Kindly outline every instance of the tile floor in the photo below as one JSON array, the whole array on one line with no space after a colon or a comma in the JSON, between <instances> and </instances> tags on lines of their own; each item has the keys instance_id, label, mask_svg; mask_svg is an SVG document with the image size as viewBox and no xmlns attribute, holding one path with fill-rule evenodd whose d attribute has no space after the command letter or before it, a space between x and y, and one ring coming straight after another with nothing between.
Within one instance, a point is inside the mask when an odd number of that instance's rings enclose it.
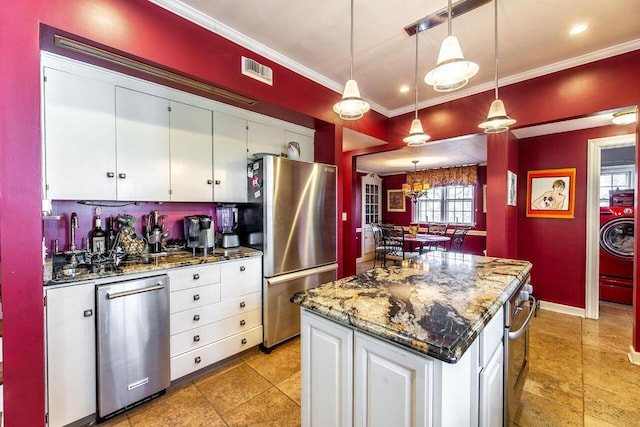
<instances>
[{"instance_id":1,"label":"tile floor","mask_svg":"<svg viewBox=\"0 0 640 427\"><path fill-rule=\"evenodd\" d=\"M530 344L531 368L513 426L585 426L616 427L640 425L640 367L630 364L627 357L632 331L632 307L606 303L601 303L601 320L587 320L543 310L533 319ZM103 427L256 426L300 426L300 354L299 339L294 339L275 348L269 356L255 349L200 378L173 388L166 395L102 424Z\"/></svg>"}]
</instances>

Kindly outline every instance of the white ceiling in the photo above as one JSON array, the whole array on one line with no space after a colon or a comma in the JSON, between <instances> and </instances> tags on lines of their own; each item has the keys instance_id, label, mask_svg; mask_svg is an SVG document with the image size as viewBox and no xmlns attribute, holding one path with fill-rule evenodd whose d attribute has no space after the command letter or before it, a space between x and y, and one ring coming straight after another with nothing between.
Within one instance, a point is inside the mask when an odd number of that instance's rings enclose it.
<instances>
[{"instance_id":1,"label":"white ceiling","mask_svg":"<svg viewBox=\"0 0 640 427\"><path fill-rule=\"evenodd\" d=\"M340 93L349 75L350 2L346 0L303 1L277 0L149 0ZM499 29L500 85L512 83L640 48L640 0L503 0L498 3ZM413 111L415 92L399 93L401 85L413 87L415 62L415 38L404 31L405 27L430 14L447 7L447 0L355 0L353 76L358 83L362 97L370 102L374 110L391 117ZM493 6L492 1L452 20L452 33L458 37L466 58L479 64L480 70L467 87L450 94L437 93L423 82L424 75L435 65L440 44L447 33L446 23L420 33L418 70L419 107L423 108L493 88L495 75ZM461 147L451 144L443 144L465 154L455 162L473 159L480 149L482 136L474 136ZM346 132L345 144L380 143ZM587 32L574 36L568 35L574 24L588 24ZM440 143L430 143L434 151L431 155L450 156Z\"/></svg>"}]
</instances>

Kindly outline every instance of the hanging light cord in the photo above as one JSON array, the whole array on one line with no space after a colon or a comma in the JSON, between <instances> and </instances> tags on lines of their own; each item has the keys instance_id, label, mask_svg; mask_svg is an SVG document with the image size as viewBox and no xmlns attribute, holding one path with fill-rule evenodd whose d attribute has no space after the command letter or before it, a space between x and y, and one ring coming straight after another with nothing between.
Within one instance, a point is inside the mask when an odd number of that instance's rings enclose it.
<instances>
[{"instance_id":1,"label":"hanging light cord","mask_svg":"<svg viewBox=\"0 0 640 427\"><path fill-rule=\"evenodd\" d=\"M497 3L498 5L498 0L494 0L494 20L495 24L494 35L494 39L495 47L494 45L495 53L495 99L498 100L498 61L499 63L498 56L498 8Z\"/></svg>"},{"instance_id":2,"label":"hanging light cord","mask_svg":"<svg viewBox=\"0 0 640 427\"><path fill-rule=\"evenodd\" d=\"M419 30L419 26L416 26L416 34L415 32L416 39L415 48L416 46L415 53L415 67L414 80L415 102L415 117L417 120L418 116L418 61L418 44Z\"/></svg>"},{"instance_id":3,"label":"hanging light cord","mask_svg":"<svg viewBox=\"0 0 640 427\"><path fill-rule=\"evenodd\" d=\"M448 36L451 36L452 34L452 0L449 0L448 3Z\"/></svg>"},{"instance_id":4,"label":"hanging light cord","mask_svg":"<svg viewBox=\"0 0 640 427\"><path fill-rule=\"evenodd\" d=\"M354 42L353 38L354 30L354 0L351 0L351 17L350 38L350 80L354 79L353 78L353 58Z\"/></svg>"}]
</instances>

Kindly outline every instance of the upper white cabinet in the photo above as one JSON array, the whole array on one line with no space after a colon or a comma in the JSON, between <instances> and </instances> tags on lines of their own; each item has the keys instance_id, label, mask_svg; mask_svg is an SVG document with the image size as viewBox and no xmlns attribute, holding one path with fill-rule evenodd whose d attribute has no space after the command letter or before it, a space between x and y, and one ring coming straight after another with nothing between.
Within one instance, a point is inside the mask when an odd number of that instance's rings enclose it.
<instances>
[{"instance_id":1,"label":"upper white cabinet","mask_svg":"<svg viewBox=\"0 0 640 427\"><path fill-rule=\"evenodd\" d=\"M193 106L171 101L170 106L170 139L171 201L188 201L209 202L213 201L212 136L213 120L211 111Z\"/></svg>"},{"instance_id":2,"label":"upper white cabinet","mask_svg":"<svg viewBox=\"0 0 640 427\"><path fill-rule=\"evenodd\" d=\"M213 159L214 193L214 201L219 202L240 203L247 202L247 121L243 119L216 111L214 112Z\"/></svg>"},{"instance_id":3,"label":"upper white cabinet","mask_svg":"<svg viewBox=\"0 0 640 427\"><path fill-rule=\"evenodd\" d=\"M45 81L43 87L45 155L45 164L44 193L48 199L88 199L111 200L116 198L115 115L115 88L113 84L87 78L45 67L44 72Z\"/></svg>"},{"instance_id":4,"label":"upper white cabinet","mask_svg":"<svg viewBox=\"0 0 640 427\"><path fill-rule=\"evenodd\" d=\"M169 128L169 100L124 88L116 87L116 134L117 172L117 199L124 200L169 201L170 193L169 139L170 135Z\"/></svg>"},{"instance_id":5,"label":"upper white cabinet","mask_svg":"<svg viewBox=\"0 0 640 427\"><path fill-rule=\"evenodd\" d=\"M298 142L300 147L300 160L312 162L314 161L314 141L312 136L300 134L287 130L285 132L285 145L291 142Z\"/></svg>"},{"instance_id":6,"label":"upper white cabinet","mask_svg":"<svg viewBox=\"0 0 640 427\"><path fill-rule=\"evenodd\" d=\"M257 122L249 121L248 124L248 158L254 158L256 154L266 153L275 155L286 154L285 129L276 127Z\"/></svg>"}]
</instances>

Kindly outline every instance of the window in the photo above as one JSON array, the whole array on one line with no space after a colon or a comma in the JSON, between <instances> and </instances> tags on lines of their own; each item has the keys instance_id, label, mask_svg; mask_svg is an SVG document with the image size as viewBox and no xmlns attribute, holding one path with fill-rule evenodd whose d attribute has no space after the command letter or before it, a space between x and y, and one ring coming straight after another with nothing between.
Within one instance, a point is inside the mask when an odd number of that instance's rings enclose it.
<instances>
[{"instance_id":1,"label":"window","mask_svg":"<svg viewBox=\"0 0 640 427\"><path fill-rule=\"evenodd\" d=\"M633 165L629 166L620 166L616 167L602 168L600 178L600 190L599 192L600 206L605 207L609 206L609 190L625 190L634 188L633 181Z\"/></svg>"},{"instance_id":2,"label":"window","mask_svg":"<svg viewBox=\"0 0 640 427\"><path fill-rule=\"evenodd\" d=\"M416 208L413 214L413 221L422 223L435 222L454 224L474 225L474 186L463 186L451 185L453 186L437 187L431 188L424 197L417 200L416 204Z\"/></svg>"}]
</instances>

